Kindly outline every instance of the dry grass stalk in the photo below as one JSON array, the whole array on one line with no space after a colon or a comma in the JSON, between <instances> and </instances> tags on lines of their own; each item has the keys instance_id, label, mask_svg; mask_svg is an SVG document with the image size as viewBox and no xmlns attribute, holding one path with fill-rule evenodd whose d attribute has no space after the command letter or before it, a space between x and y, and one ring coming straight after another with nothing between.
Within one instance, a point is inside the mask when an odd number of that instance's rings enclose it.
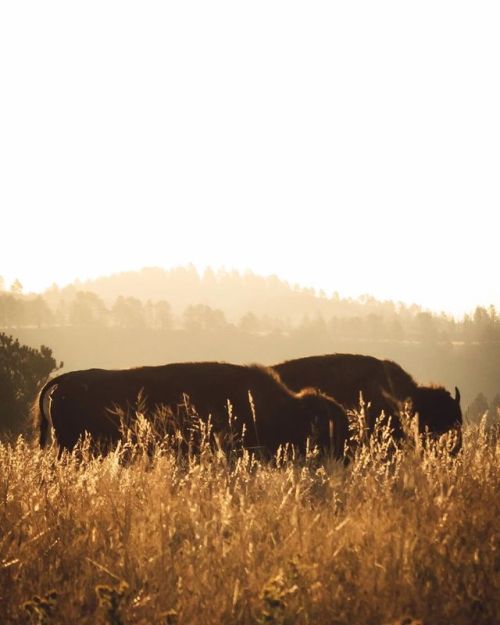
<instances>
[{"instance_id":1,"label":"dry grass stalk","mask_svg":"<svg viewBox=\"0 0 500 625\"><path fill-rule=\"evenodd\" d=\"M384 427L356 448L348 468L331 460L320 462L313 449L306 459L295 458L291 450L281 449L273 463L262 463L245 451L225 456L211 440L209 428L194 431L188 454L180 454L175 431L158 443L155 425L139 420L134 435L107 457L94 457L87 440L73 453L57 458L56 450L40 451L21 439L11 446L0 444L0 622L50 624L219 624L282 623L343 625L370 623L420 622L429 625L445 623L487 625L498 622L500 589L498 571L500 500L499 437L490 435L484 426L465 430L463 453L450 459L440 444L417 447L410 442L397 450Z\"/></svg>"}]
</instances>

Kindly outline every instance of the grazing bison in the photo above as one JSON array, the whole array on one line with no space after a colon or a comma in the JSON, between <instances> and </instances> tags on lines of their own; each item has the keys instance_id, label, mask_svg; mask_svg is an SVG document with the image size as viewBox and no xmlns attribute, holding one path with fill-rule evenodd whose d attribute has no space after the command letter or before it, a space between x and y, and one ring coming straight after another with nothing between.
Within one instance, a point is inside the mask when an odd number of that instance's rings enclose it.
<instances>
[{"instance_id":1,"label":"grazing bison","mask_svg":"<svg viewBox=\"0 0 500 625\"><path fill-rule=\"evenodd\" d=\"M419 386L410 375L394 362L363 355L341 354L305 357L281 363L273 367L287 386L294 390L307 386L317 388L333 397L347 409L359 407L360 391L365 401L370 404L367 411L367 421L369 432L373 429L375 420L383 410L386 416L392 415L394 431L396 438L402 434L401 424L399 414L405 402L410 402L412 411L419 416L419 424L420 432L428 431L434 438L451 430L457 431L457 443L451 452L457 452L461 445L461 433L462 415L460 407L460 394L456 387L454 399L444 387Z\"/></svg>"},{"instance_id":2,"label":"grazing bison","mask_svg":"<svg viewBox=\"0 0 500 625\"><path fill-rule=\"evenodd\" d=\"M150 416L161 406L169 407L171 416L178 414L186 395L201 419L206 420L210 414L214 433L222 440L231 434L228 417L228 400L231 404L236 428L245 428L244 447L273 454L281 444L291 443L304 453L307 438L312 436L312 441L339 458L343 455L344 444L348 436L348 420L344 409L332 399L312 389L296 393L287 388L273 370L258 366L242 366L213 362L172 364L120 370L89 369L62 374L48 382L39 394L36 419L40 434L40 446L45 446L50 420L55 438L61 449L72 449L80 437L86 433L106 447L118 442L122 436L120 419L115 406L119 406L134 420L138 395L142 395L145 406L143 412ZM175 422L186 439L193 422L187 419Z\"/></svg>"}]
</instances>

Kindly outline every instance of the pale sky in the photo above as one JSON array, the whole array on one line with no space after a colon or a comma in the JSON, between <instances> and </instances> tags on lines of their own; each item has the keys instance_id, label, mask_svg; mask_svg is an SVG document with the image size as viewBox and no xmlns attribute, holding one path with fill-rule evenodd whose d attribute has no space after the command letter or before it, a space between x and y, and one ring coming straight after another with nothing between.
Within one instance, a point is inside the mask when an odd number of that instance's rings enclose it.
<instances>
[{"instance_id":1,"label":"pale sky","mask_svg":"<svg viewBox=\"0 0 500 625\"><path fill-rule=\"evenodd\" d=\"M458 314L472 311L476 305L500 304L499 258L500 163L500 2L426 1L226 1L26 1L0 2L0 274L8 284L17 277L28 291L85 278L153 265L167 268L185 263L274 274L292 282L354 297L364 293Z\"/></svg>"}]
</instances>

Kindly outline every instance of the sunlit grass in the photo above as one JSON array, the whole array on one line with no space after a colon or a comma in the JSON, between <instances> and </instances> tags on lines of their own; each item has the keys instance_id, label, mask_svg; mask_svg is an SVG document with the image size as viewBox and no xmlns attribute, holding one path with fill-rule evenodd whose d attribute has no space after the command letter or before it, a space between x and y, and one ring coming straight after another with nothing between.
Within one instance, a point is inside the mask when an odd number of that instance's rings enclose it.
<instances>
[{"instance_id":1,"label":"sunlit grass","mask_svg":"<svg viewBox=\"0 0 500 625\"><path fill-rule=\"evenodd\" d=\"M103 458L92 458L87 444L59 459L54 449L42 451L19 439L14 446L0 445L0 623L74 624L79 623L130 624L223 623L390 624L406 616L431 624L489 624L498 623L500 499L499 440L480 427L466 429L462 454L452 459L436 446L423 450L412 444L395 451L384 432L358 448L348 468L328 458L324 463L311 452L308 458L296 461L283 451L273 463L261 463L245 452L229 457L203 442L195 454L185 455L161 445L152 445L147 424L142 423L139 440L132 449L126 445Z\"/></svg>"}]
</instances>

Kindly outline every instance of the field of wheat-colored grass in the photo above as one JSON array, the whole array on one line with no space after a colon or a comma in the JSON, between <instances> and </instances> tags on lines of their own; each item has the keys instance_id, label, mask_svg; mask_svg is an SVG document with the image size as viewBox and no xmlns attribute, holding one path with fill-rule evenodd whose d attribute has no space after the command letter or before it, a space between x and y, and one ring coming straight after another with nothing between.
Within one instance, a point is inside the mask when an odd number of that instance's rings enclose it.
<instances>
[{"instance_id":1,"label":"field of wheat-colored grass","mask_svg":"<svg viewBox=\"0 0 500 625\"><path fill-rule=\"evenodd\" d=\"M145 625L182 623L210 625L274 623L279 624L343 625L396 623L406 618L429 625L495 625L500 619L500 441L480 426L465 428L463 452L453 459L437 448L416 450L413 445L389 454L383 437L361 446L347 468L332 460L320 461L313 453L300 462L284 454L273 463L261 463L244 453L231 459L207 447L187 459L160 447L153 451L140 441L134 450L118 451L103 458L92 458L84 447L59 459L54 449L41 450L21 439L12 445L0 444L0 623Z\"/></svg>"}]
</instances>

